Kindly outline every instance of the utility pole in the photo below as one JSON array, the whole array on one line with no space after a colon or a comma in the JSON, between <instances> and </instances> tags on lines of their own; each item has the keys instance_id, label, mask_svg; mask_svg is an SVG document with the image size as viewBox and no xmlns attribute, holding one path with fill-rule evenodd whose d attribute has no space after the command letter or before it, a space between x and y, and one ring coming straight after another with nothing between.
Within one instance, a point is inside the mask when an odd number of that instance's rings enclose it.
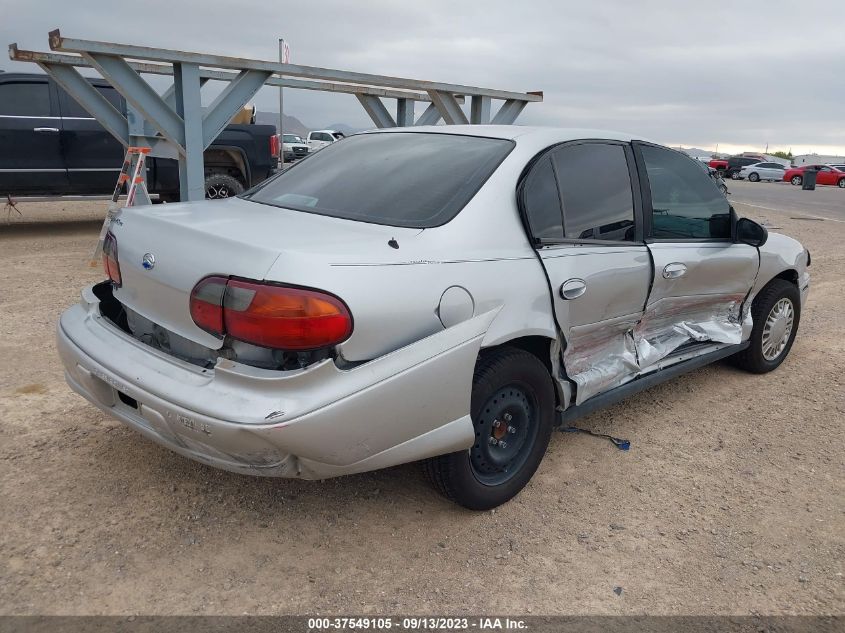
<instances>
[{"instance_id":1,"label":"utility pole","mask_svg":"<svg viewBox=\"0 0 845 633\"><path fill-rule=\"evenodd\" d=\"M279 151L280 153L279 160L282 169L284 167L283 128L283 110L283 87L279 86L279 120L278 124L279 144ZM290 49L284 38L279 38L279 59L280 63L290 63Z\"/></svg>"}]
</instances>

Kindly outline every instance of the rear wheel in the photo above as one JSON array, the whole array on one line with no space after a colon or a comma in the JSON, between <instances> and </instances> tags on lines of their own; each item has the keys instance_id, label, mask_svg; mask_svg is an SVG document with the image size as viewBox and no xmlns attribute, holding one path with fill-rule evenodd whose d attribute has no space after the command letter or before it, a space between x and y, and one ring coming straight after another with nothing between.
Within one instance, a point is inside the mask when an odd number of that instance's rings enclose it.
<instances>
[{"instance_id":1,"label":"rear wheel","mask_svg":"<svg viewBox=\"0 0 845 633\"><path fill-rule=\"evenodd\" d=\"M471 398L471 414L476 440L470 449L429 459L425 463L426 473L439 492L454 502L473 510L486 510L501 505L516 495L527 483L536 470L547 448L553 427L555 402L553 385L548 370L534 355L519 349L506 347L483 355L476 367Z\"/></svg>"},{"instance_id":2,"label":"rear wheel","mask_svg":"<svg viewBox=\"0 0 845 633\"><path fill-rule=\"evenodd\" d=\"M790 181L792 185L799 186L801 185L803 180L801 175L796 175L792 177Z\"/></svg>"},{"instance_id":3,"label":"rear wheel","mask_svg":"<svg viewBox=\"0 0 845 633\"><path fill-rule=\"evenodd\" d=\"M837 183L839 188L845 188L845 178L841 178Z\"/></svg>"},{"instance_id":4,"label":"rear wheel","mask_svg":"<svg viewBox=\"0 0 845 633\"><path fill-rule=\"evenodd\" d=\"M749 347L732 357L734 364L748 371L756 373L764 373L774 370L783 362L791 349L796 335L800 319L800 294L796 285L783 279L774 279L758 295L753 302L751 311L753 324Z\"/></svg>"},{"instance_id":5,"label":"rear wheel","mask_svg":"<svg viewBox=\"0 0 845 633\"><path fill-rule=\"evenodd\" d=\"M731 177L732 180L739 180L740 178L740 176L738 172L734 171L735 172L732 172L730 177Z\"/></svg>"},{"instance_id":6,"label":"rear wheel","mask_svg":"<svg viewBox=\"0 0 845 633\"><path fill-rule=\"evenodd\" d=\"M212 173L206 177L205 182L206 199L218 199L236 196L244 191L243 185L235 178L227 174L217 173Z\"/></svg>"},{"instance_id":7,"label":"rear wheel","mask_svg":"<svg viewBox=\"0 0 845 633\"><path fill-rule=\"evenodd\" d=\"M749 181L754 182L758 182L760 179L759 175L755 172L753 172L748 176Z\"/></svg>"}]
</instances>

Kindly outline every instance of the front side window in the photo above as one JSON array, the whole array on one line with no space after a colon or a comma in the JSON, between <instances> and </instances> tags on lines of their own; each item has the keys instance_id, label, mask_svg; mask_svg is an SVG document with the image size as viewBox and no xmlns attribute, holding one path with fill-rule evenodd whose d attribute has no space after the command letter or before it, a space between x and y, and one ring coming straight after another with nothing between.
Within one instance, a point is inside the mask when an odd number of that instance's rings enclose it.
<instances>
[{"instance_id":1,"label":"front side window","mask_svg":"<svg viewBox=\"0 0 845 633\"><path fill-rule=\"evenodd\" d=\"M8 83L0 84L0 115L27 117L49 117L51 113L48 82L20 82L18 83Z\"/></svg>"},{"instance_id":2,"label":"front side window","mask_svg":"<svg viewBox=\"0 0 845 633\"><path fill-rule=\"evenodd\" d=\"M510 140L439 133L398 132L361 134L335 142L289 168L244 196L256 202L334 217L411 228L431 228L448 222L465 206L514 146Z\"/></svg>"},{"instance_id":3,"label":"front side window","mask_svg":"<svg viewBox=\"0 0 845 633\"><path fill-rule=\"evenodd\" d=\"M652 234L654 238L663 240L682 239L729 239L731 235L730 218L730 205L713 182L688 157L669 149L647 145L639 145L646 168L652 203Z\"/></svg>"},{"instance_id":4,"label":"front side window","mask_svg":"<svg viewBox=\"0 0 845 633\"><path fill-rule=\"evenodd\" d=\"M628 165L623 146L614 144L586 143L585 144L565 146L555 151L553 157L559 183L563 212L565 237L571 239L634 240L634 206Z\"/></svg>"}]
</instances>

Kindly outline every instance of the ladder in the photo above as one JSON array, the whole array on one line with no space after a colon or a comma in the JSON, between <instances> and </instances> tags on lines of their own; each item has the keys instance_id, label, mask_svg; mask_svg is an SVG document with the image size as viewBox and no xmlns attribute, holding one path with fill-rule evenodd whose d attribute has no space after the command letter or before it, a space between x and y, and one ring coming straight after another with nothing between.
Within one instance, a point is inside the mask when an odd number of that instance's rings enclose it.
<instances>
[{"instance_id":1,"label":"ladder","mask_svg":"<svg viewBox=\"0 0 845 633\"><path fill-rule=\"evenodd\" d=\"M146 184L146 157L151 152L151 147L143 147L129 146L111 199L108 205L107 213L89 264L92 268L98 266L103 247L105 237L113 221L117 218L124 207L135 206L136 199L142 204L152 204ZM118 201L123 188L128 181L126 204L121 206ZM130 181L130 172L133 173ZM134 170L132 166L134 161Z\"/></svg>"}]
</instances>

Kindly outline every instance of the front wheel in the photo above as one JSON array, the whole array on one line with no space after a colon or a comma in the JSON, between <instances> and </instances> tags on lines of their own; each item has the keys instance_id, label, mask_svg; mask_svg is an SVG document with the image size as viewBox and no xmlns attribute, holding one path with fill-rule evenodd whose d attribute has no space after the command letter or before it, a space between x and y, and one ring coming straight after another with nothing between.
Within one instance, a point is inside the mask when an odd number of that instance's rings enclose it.
<instances>
[{"instance_id":1,"label":"front wheel","mask_svg":"<svg viewBox=\"0 0 845 633\"><path fill-rule=\"evenodd\" d=\"M800 186L802 183L802 176L798 175L792 177L790 181L792 185L796 186Z\"/></svg>"},{"instance_id":2,"label":"front wheel","mask_svg":"<svg viewBox=\"0 0 845 633\"><path fill-rule=\"evenodd\" d=\"M474 445L467 450L440 456L425 461L425 469L429 478L441 494L468 509L485 510L501 505L516 495L528 482L536 470L547 448L553 427L555 403L554 390L549 372L537 357L520 349L505 347L483 355L476 366L471 397L471 414L474 430Z\"/></svg>"},{"instance_id":3,"label":"front wheel","mask_svg":"<svg viewBox=\"0 0 845 633\"><path fill-rule=\"evenodd\" d=\"M732 172L730 177L731 177L732 180L739 180L740 178L740 176L738 172Z\"/></svg>"},{"instance_id":4,"label":"front wheel","mask_svg":"<svg viewBox=\"0 0 845 633\"><path fill-rule=\"evenodd\" d=\"M759 175L755 172L751 172L753 173L749 174L748 178L750 182L758 182L760 179Z\"/></svg>"},{"instance_id":5,"label":"front wheel","mask_svg":"<svg viewBox=\"0 0 845 633\"><path fill-rule=\"evenodd\" d=\"M775 369L783 362L791 349L796 335L800 319L800 294L796 285L782 279L775 279L762 289L753 302L751 312L753 324L749 347L732 357L734 364L741 368L754 373L766 373Z\"/></svg>"}]
</instances>

